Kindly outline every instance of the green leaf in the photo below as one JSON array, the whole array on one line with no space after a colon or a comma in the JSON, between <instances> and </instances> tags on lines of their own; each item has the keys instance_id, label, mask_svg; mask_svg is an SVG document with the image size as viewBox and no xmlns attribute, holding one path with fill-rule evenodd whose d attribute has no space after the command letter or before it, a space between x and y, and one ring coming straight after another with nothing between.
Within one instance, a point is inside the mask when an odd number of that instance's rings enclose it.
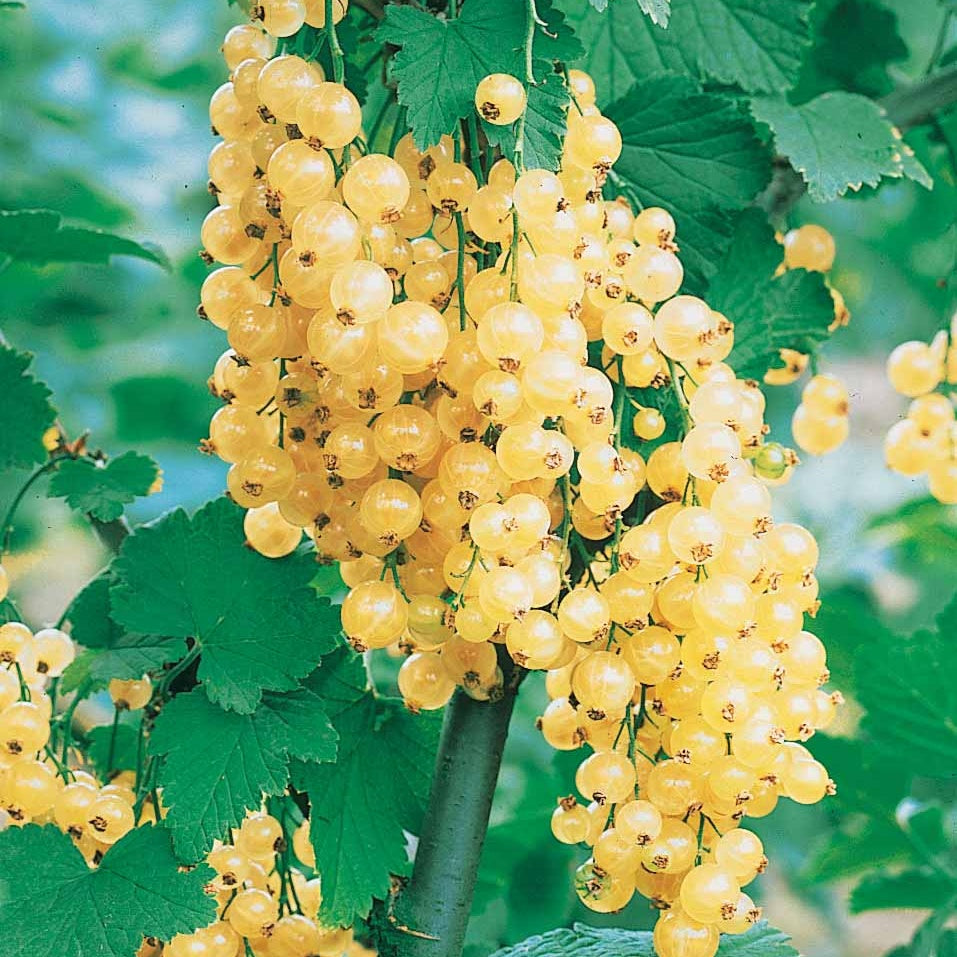
<instances>
[{"instance_id":1,"label":"green leaf","mask_svg":"<svg viewBox=\"0 0 957 957\"><path fill-rule=\"evenodd\" d=\"M791 270L778 277L773 275L783 255L761 210L752 209L740 216L733 240L719 267L708 293L709 304L729 318L735 325L735 346L728 360L739 377L761 380L768 369L782 365L778 350L785 347L807 352L829 336L828 328L833 320L833 301L822 275L801 270Z\"/></svg>"},{"instance_id":2,"label":"green leaf","mask_svg":"<svg viewBox=\"0 0 957 957\"><path fill-rule=\"evenodd\" d=\"M108 780L113 772L125 770L132 770L136 769L139 737L139 716L132 718L129 712L123 712L116 728L115 741L113 724L95 726L86 733L85 755L92 761L103 780ZM112 761L109 759L112 743Z\"/></svg>"},{"instance_id":3,"label":"green leaf","mask_svg":"<svg viewBox=\"0 0 957 957\"><path fill-rule=\"evenodd\" d=\"M228 828L239 823L247 810L260 807L264 796L274 796L283 792L288 781L288 762L285 729L270 708L259 708L253 715L223 711L198 690L176 696L166 705L157 719L149 743L151 754L165 756L158 775L168 813L164 821L171 831L177 855L186 862L201 860L217 839L224 840Z\"/></svg>"},{"instance_id":4,"label":"green leaf","mask_svg":"<svg viewBox=\"0 0 957 957\"><path fill-rule=\"evenodd\" d=\"M656 957L651 932L589 927L583 924L576 924L571 928L558 929L495 952L491 957ZM787 935L770 927L766 922L760 922L742 935L723 935L716 957L798 957L798 953L790 943Z\"/></svg>"},{"instance_id":5,"label":"green leaf","mask_svg":"<svg viewBox=\"0 0 957 957\"><path fill-rule=\"evenodd\" d=\"M562 142L566 126L566 113L570 103L570 98L563 78L551 70L551 64L544 61L536 61L535 74L540 82L528 88L528 100L524 126L523 157L526 168L541 168L557 170L561 159ZM509 126L496 126L481 120L488 142L502 149L504 155L510 155L515 151L517 123Z\"/></svg>"},{"instance_id":6,"label":"green leaf","mask_svg":"<svg viewBox=\"0 0 957 957\"><path fill-rule=\"evenodd\" d=\"M164 828L148 825L135 828L107 851L98 867L91 869L67 835L55 827L30 824L22 828L10 828L0 834L0 857L5 865L0 880L0 953L28 957L128 957L136 953L146 935L165 940L209 924L216 917L216 902L204 893L204 886L213 878L213 871L203 863L187 873L180 872L172 850L169 833Z\"/></svg>"},{"instance_id":7,"label":"green leaf","mask_svg":"<svg viewBox=\"0 0 957 957\"><path fill-rule=\"evenodd\" d=\"M661 205L674 213L685 272L685 292L702 293L731 235L728 212L743 209L767 184L771 172L766 150L756 138L749 120L729 98L716 94L702 92L690 78L661 74L633 87L628 94L604 110L618 125L623 139L623 150L610 182L620 192L633 196L643 205Z\"/></svg>"},{"instance_id":8,"label":"green leaf","mask_svg":"<svg viewBox=\"0 0 957 957\"><path fill-rule=\"evenodd\" d=\"M900 548L903 561L914 561L927 566L936 564L949 571L954 551L957 547L957 510L927 495L904 503L889 511L872 516L866 527L874 532L882 545Z\"/></svg>"},{"instance_id":9,"label":"green leaf","mask_svg":"<svg viewBox=\"0 0 957 957\"><path fill-rule=\"evenodd\" d=\"M139 529L126 539L114 567L118 580L111 590L112 617L131 632L159 631L178 638L194 637L202 652L197 676L212 703L249 715L255 710L263 691L286 691L298 687L298 679L312 671L321 656L335 647L340 629L337 609L309 587L315 572L315 560L303 551L281 559L268 559L244 546L243 510L223 498L211 501L191 517L180 508Z\"/></svg>"},{"instance_id":10,"label":"green leaf","mask_svg":"<svg viewBox=\"0 0 957 957\"><path fill-rule=\"evenodd\" d=\"M185 649L182 639L150 635L130 634L116 624L112 617L110 601L110 587L117 579L109 572L105 572L86 586L74 600L67 612L66 618L71 624L71 635L76 642L88 649L76 658L64 673L61 685L63 691L74 690L87 681L92 689L105 686L112 678L135 679L181 657Z\"/></svg>"},{"instance_id":11,"label":"green leaf","mask_svg":"<svg viewBox=\"0 0 957 957\"><path fill-rule=\"evenodd\" d=\"M159 467L151 457L131 451L104 463L87 458L63 460L52 477L48 491L48 497L64 497L73 509L89 514L100 521L109 522L121 517L125 506L140 496L147 495L159 475Z\"/></svg>"},{"instance_id":12,"label":"green leaf","mask_svg":"<svg viewBox=\"0 0 957 957\"><path fill-rule=\"evenodd\" d=\"M478 82L490 73L501 72L525 78L524 47L527 21L525 7L510 0L487 0L483 3L464 4L459 17L452 19L440 19L416 8L394 4L387 6L385 18L376 35L377 40L400 47L393 60L392 71L398 85L398 102L408 108L408 118L416 144L422 149L437 142L443 134L452 134L459 120L475 111L474 96ZM580 55L581 47L561 15L546 3L539 3L538 13L549 26L535 31L533 51L536 60L570 60Z\"/></svg>"},{"instance_id":13,"label":"green leaf","mask_svg":"<svg viewBox=\"0 0 957 957\"><path fill-rule=\"evenodd\" d=\"M788 90L797 78L808 41L810 0L672 0L666 31L642 15L643 11L654 19L654 10L665 5L654 2L636 3L632 0L615 0L603 14L573 0L564 0L563 5L587 52L579 64L593 75L602 97L619 96L623 88L665 69L737 87L749 92L782 92Z\"/></svg>"},{"instance_id":14,"label":"green leaf","mask_svg":"<svg viewBox=\"0 0 957 957\"><path fill-rule=\"evenodd\" d=\"M850 893L849 907L852 914L870 910L892 908L934 909L943 905L957 890L953 884L946 881L939 874L928 870L911 869L897 874L875 873L867 875Z\"/></svg>"},{"instance_id":15,"label":"green leaf","mask_svg":"<svg viewBox=\"0 0 957 957\"><path fill-rule=\"evenodd\" d=\"M932 183L927 172L895 132L876 103L861 95L837 91L824 94L799 106L793 106L782 99L758 98L751 102L753 117L771 128L777 151L787 157L807 183L809 196L817 202L825 202L843 195L849 189L857 191L864 185L877 186L882 177L900 178L907 175L929 189Z\"/></svg>"},{"instance_id":16,"label":"green leaf","mask_svg":"<svg viewBox=\"0 0 957 957\"><path fill-rule=\"evenodd\" d=\"M861 649L858 658L858 697L866 712L861 724L876 746L896 759L899 767L927 777L952 777L957 763L957 688L952 680L957 664L957 601L956 597L937 619L937 631L918 633L910 638L897 637L877 641Z\"/></svg>"},{"instance_id":17,"label":"green leaf","mask_svg":"<svg viewBox=\"0 0 957 957\"><path fill-rule=\"evenodd\" d=\"M168 270L170 266L167 258L160 248L150 243L139 243L98 229L64 226L59 213L44 209L26 210L0 210L0 261L16 261L39 265L55 262L75 262L107 264L113 255L125 255L153 262Z\"/></svg>"},{"instance_id":18,"label":"green leaf","mask_svg":"<svg viewBox=\"0 0 957 957\"><path fill-rule=\"evenodd\" d=\"M398 700L378 698L368 689L362 659L348 649L341 649L319 669L314 690L323 700L341 741L336 764L294 764L292 777L297 788L310 794L310 832L316 855L316 868L323 876L323 899L319 917L328 924L345 925L368 913L373 898L386 899L392 875L407 873L409 865L404 831L416 832L427 800L440 719L435 711L413 717Z\"/></svg>"},{"instance_id":19,"label":"green leaf","mask_svg":"<svg viewBox=\"0 0 957 957\"><path fill-rule=\"evenodd\" d=\"M0 434L0 469L27 468L47 460L47 452L42 443L42 435L53 423L56 413L49 401L51 393L44 383L36 379L28 369L32 359L32 354L18 352L0 341L0 392L8 409L15 410L16 414L7 416Z\"/></svg>"},{"instance_id":20,"label":"green leaf","mask_svg":"<svg viewBox=\"0 0 957 957\"><path fill-rule=\"evenodd\" d=\"M265 693L258 712L269 711L283 728L283 745L291 757L306 761L323 762L336 760L338 735L326 711L321 692L323 685L319 668L303 681L303 687L283 694Z\"/></svg>"}]
</instances>

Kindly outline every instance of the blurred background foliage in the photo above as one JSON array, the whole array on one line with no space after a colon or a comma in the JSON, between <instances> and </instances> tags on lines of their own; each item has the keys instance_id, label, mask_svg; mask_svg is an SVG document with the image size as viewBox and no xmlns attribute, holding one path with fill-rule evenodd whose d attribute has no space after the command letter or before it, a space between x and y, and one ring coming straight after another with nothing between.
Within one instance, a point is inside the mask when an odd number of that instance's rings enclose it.
<instances>
[{"instance_id":1,"label":"blurred background foliage","mask_svg":"<svg viewBox=\"0 0 957 957\"><path fill-rule=\"evenodd\" d=\"M163 247L172 262L172 274L140 260L116 259L110 267L74 265L10 266L0 278L0 330L12 344L35 352L37 374L53 388L67 435L90 429L93 444L115 454L132 447L157 457L165 472L165 489L130 508L132 521L147 521L174 505L195 506L223 490L224 464L195 451L215 404L204 384L225 337L198 320L194 310L205 267L197 256L199 224L212 202L205 189L205 157L213 142L206 117L207 96L225 78L218 44L237 13L220 0L101 0L91 7L60 0L30 0L25 8L0 10L0 209L50 207L72 222L98 226ZM906 409L884 380L883 361L894 344L909 338L929 339L944 322L954 289L957 109L934 125L917 128L906 138L936 181L934 192L901 180L819 207L804 199L789 215L789 225L817 221L834 233L839 251L831 280L846 296L853 322L826 346L823 366L847 380L852 393L852 438L838 453L806 463L778 496L780 514L806 523L821 540L823 609L815 628L828 642L835 681L853 698L856 663L886 626L906 635L929 624L956 590L957 515L926 497L921 480L910 481L884 469L882 436ZM875 768L867 794L849 791L814 809L782 805L772 818L755 822L775 862L759 891L778 924L809 957L865 957L907 940L926 911L884 910L849 916L847 875L867 867L906 859L913 849L894 820L908 782L886 763ZM470 957L574 919L646 928L653 920L643 901L606 920L579 907L568 879L578 853L552 841L546 824L556 796L568 791L576 758L551 752L533 726L545 698L540 676L532 675L523 691L506 754L471 929ZM933 60L957 61L955 5L924 0L823 0L813 14L821 41L805 66L798 93L802 100L837 86L879 96L922 75ZM56 620L70 596L103 561L89 529L40 492L26 503L9 563L29 618L36 624ZM839 784L844 768L861 780L861 753L853 739L857 711L851 702L834 739L819 744ZM776 435L784 440L799 385L771 392L769 404ZM954 818L936 810L920 819L931 841L954 842ZM955 781L914 786L913 795L945 807ZM0 475L0 502L7 501L24 476Z\"/></svg>"}]
</instances>

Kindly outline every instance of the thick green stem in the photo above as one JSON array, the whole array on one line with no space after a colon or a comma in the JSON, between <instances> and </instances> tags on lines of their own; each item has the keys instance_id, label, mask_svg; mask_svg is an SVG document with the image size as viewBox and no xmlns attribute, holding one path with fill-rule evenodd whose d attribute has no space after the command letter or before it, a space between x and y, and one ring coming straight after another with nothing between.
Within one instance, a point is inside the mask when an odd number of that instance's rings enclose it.
<instances>
[{"instance_id":1,"label":"thick green stem","mask_svg":"<svg viewBox=\"0 0 957 957\"><path fill-rule=\"evenodd\" d=\"M397 898L380 953L386 957L461 957L476 879L504 747L522 669L512 666L506 655L501 657L505 680L502 699L492 702L475 701L459 689L448 707L438 752L429 806L422 826L412 878Z\"/></svg>"}]
</instances>

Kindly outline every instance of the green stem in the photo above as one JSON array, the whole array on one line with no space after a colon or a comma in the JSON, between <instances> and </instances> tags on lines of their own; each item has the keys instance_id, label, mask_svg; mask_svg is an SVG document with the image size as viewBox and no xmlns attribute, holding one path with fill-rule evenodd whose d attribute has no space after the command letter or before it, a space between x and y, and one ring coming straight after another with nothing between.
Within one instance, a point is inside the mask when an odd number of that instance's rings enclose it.
<instances>
[{"instance_id":1,"label":"green stem","mask_svg":"<svg viewBox=\"0 0 957 957\"><path fill-rule=\"evenodd\" d=\"M51 460L34 471L26 480L14 497L3 520L2 527L2 541L0 541L0 558L9 550L10 542L14 528L14 518L19 507L30 488L44 475L57 467L57 460Z\"/></svg>"},{"instance_id":2,"label":"green stem","mask_svg":"<svg viewBox=\"0 0 957 957\"><path fill-rule=\"evenodd\" d=\"M339 41L335 25L333 21L333 0L325 0L325 28L332 60L334 81L340 84L344 83L344 53Z\"/></svg>"},{"instance_id":3,"label":"green stem","mask_svg":"<svg viewBox=\"0 0 957 957\"><path fill-rule=\"evenodd\" d=\"M120 713L119 708L114 708L114 715L111 730L106 771L106 776L108 780L113 770L119 723Z\"/></svg>"},{"instance_id":4,"label":"green stem","mask_svg":"<svg viewBox=\"0 0 957 957\"><path fill-rule=\"evenodd\" d=\"M507 654L499 654L505 682L500 701L478 702L459 689L448 706L437 756L429 806L425 816L410 883L396 898L394 912L378 951L384 957L461 957L474 889L509 723L523 670L513 665Z\"/></svg>"}]
</instances>

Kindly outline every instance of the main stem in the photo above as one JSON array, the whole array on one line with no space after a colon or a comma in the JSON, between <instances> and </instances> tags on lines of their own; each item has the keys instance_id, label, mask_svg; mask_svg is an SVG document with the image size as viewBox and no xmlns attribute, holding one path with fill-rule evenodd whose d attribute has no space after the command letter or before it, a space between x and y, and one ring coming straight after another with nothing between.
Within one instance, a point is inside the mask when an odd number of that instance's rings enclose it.
<instances>
[{"instance_id":1,"label":"main stem","mask_svg":"<svg viewBox=\"0 0 957 957\"><path fill-rule=\"evenodd\" d=\"M522 671L515 666L507 670L503 661L504 693L499 701L476 701L459 689L447 708L437 758L429 806L423 824L411 879L396 899L385 944L379 953L393 957L461 957L477 874L507 733Z\"/></svg>"}]
</instances>

